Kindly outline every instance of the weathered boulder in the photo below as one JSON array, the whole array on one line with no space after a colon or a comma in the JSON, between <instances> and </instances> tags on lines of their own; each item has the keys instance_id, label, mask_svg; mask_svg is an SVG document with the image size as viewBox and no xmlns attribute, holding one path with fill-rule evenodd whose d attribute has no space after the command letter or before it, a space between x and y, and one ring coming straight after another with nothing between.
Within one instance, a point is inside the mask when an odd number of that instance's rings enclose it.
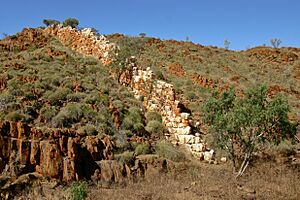
<instances>
[{"instance_id":1,"label":"weathered boulder","mask_svg":"<svg viewBox=\"0 0 300 200\"><path fill-rule=\"evenodd\" d=\"M115 160L102 160L97 162L99 169L96 170L92 177L93 180L100 180L101 182L108 183L120 183L124 182L125 178L126 178L130 177L131 173L130 169L125 163L119 162Z\"/></svg>"}]
</instances>

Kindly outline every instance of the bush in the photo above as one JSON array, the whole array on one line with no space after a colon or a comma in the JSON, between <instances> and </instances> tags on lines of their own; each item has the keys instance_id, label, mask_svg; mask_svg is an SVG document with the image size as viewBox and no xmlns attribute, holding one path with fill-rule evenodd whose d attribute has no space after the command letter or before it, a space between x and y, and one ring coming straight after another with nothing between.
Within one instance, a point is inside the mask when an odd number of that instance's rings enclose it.
<instances>
[{"instance_id":1,"label":"bush","mask_svg":"<svg viewBox=\"0 0 300 200\"><path fill-rule=\"evenodd\" d=\"M148 144L140 143L142 144L138 144L135 149L135 154L138 155L150 154L151 153L150 146Z\"/></svg>"},{"instance_id":2,"label":"bush","mask_svg":"<svg viewBox=\"0 0 300 200\"><path fill-rule=\"evenodd\" d=\"M241 98L237 98L233 90L224 92L219 96L211 97L206 103L203 110L204 121L210 126L210 131L220 148L226 151L233 163L234 171L238 168L237 176L241 176L249 164L254 152L260 150L258 147L268 142L278 145L285 138L293 137L296 131L295 126L288 119L289 106L285 98L279 95L271 100L268 97L268 88L265 86L261 86L247 91L244 97Z\"/></svg>"},{"instance_id":3,"label":"bush","mask_svg":"<svg viewBox=\"0 0 300 200\"><path fill-rule=\"evenodd\" d=\"M18 122L16 121L21 121L25 119L25 116L22 114L16 111L12 111L14 112L10 112L6 117L6 120L11 121Z\"/></svg>"},{"instance_id":4,"label":"bush","mask_svg":"<svg viewBox=\"0 0 300 200\"><path fill-rule=\"evenodd\" d=\"M170 143L163 141L159 141L155 146L155 152L160 156L176 162L184 161L185 159L185 157L184 153L180 151L176 148Z\"/></svg>"},{"instance_id":5,"label":"bush","mask_svg":"<svg viewBox=\"0 0 300 200\"><path fill-rule=\"evenodd\" d=\"M71 93L72 91L70 89L64 88L58 88L57 90L53 92L54 91L50 91L46 92L44 96L52 103L50 104L57 106L61 104L67 99L67 95Z\"/></svg>"},{"instance_id":6,"label":"bush","mask_svg":"<svg viewBox=\"0 0 300 200\"><path fill-rule=\"evenodd\" d=\"M2 92L0 95L0 110L7 110L7 109L9 106L10 105L15 102L15 97L9 93L7 92Z\"/></svg>"},{"instance_id":7,"label":"bush","mask_svg":"<svg viewBox=\"0 0 300 200\"><path fill-rule=\"evenodd\" d=\"M57 111L56 110L55 108L51 107L43 107L42 109L41 107L40 114L40 118L42 121L47 123L51 121L51 119L55 116Z\"/></svg>"},{"instance_id":8,"label":"bush","mask_svg":"<svg viewBox=\"0 0 300 200\"><path fill-rule=\"evenodd\" d=\"M135 159L134 152L126 151L120 154L116 154L115 157L118 162L124 163L129 165L132 166L134 165Z\"/></svg>"},{"instance_id":9,"label":"bush","mask_svg":"<svg viewBox=\"0 0 300 200\"><path fill-rule=\"evenodd\" d=\"M126 64L126 59L130 57L130 56L134 56L138 57L141 53L144 48L146 41L144 38L125 36L127 37L120 37L116 42L119 47L120 47L120 52L119 50L117 58L115 61L112 65L113 67L120 68L124 68Z\"/></svg>"},{"instance_id":10,"label":"bush","mask_svg":"<svg viewBox=\"0 0 300 200\"><path fill-rule=\"evenodd\" d=\"M295 152L295 147L292 143L292 142L288 140L285 140L283 141L279 144L278 145L273 147L275 151L281 155L285 156L289 156L294 154Z\"/></svg>"},{"instance_id":11,"label":"bush","mask_svg":"<svg viewBox=\"0 0 300 200\"><path fill-rule=\"evenodd\" d=\"M68 127L73 123L79 122L82 116L83 116L83 112L81 106L81 104L77 103L70 103L61 109L61 110L52 120L52 126L57 128Z\"/></svg>"},{"instance_id":12,"label":"bush","mask_svg":"<svg viewBox=\"0 0 300 200\"><path fill-rule=\"evenodd\" d=\"M43 22L46 26L57 25L61 23L57 20L48 19L44 19Z\"/></svg>"},{"instance_id":13,"label":"bush","mask_svg":"<svg viewBox=\"0 0 300 200\"><path fill-rule=\"evenodd\" d=\"M146 118L148 122L153 121L155 121L162 122L162 118L160 114L157 112L149 111L151 112L147 112L145 115Z\"/></svg>"},{"instance_id":14,"label":"bush","mask_svg":"<svg viewBox=\"0 0 300 200\"><path fill-rule=\"evenodd\" d=\"M122 128L126 130L135 130L134 125L135 127L135 124L143 123L142 114L139 108L133 107L131 107L127 112L125 115L125 119L124 117L122 124ZM139 125L136 125L136 128L140 128Z\"/></svg>"},{"instance_id":15,"label":"bush","mask_svg":"<svg viewBox=\"0 0 300 200\"><path fill-rule=\"evenodd\" d=\"M152 135L159 137L162 137L165 129L162 123L158 121L154 120L150 121L149 121L146 126L145 128L146 130L147 131Z\"/></svg>"},{"instance_id":16,"label":"bush","mask_svg":"<svg viewBox=\"0 0 300 200\"><path fill-rule=\"evenodd\" d=\"M141 133L145 131L145 128L143 124L141 123L136 123L133 125L133 129L138 132L142 132Z\"/></svg>"},{"instance_id":17,"label":"bush","mask_svg":"<svg viewBox=\"0 0 300 200\"><path fill-rule=\"evenodd\" d=\"M79 21L77 19L73 18L69 18L67 19L63 22L63 26L67 27L65 26L71 26L73 28L77 28L78 24L79 26Z\"/></svg>"},{"instance_id":18,"label":"bush","mask_svg":"<svg viewBox=\"0 0 300 200\"><path fill-rule=\"evenodd\" d=\"M97 135L98 133L98 131L97 131L95 126L93 125L88 124L84 126L79 129L78 132L82 134L83 135Z\"/></svg>"},{"instance_id":19,"label":"bush","mask_svg":"<svg viewBox=\"0 0 300 200\"><path fill-rule=\"evenodd\" d=\"M69 189L69 199L72 200L82 200L86 199L88 195L87 190L87 183L85 182L75 182L77 183L73 183Z\"/></svg>"}]
</instances>

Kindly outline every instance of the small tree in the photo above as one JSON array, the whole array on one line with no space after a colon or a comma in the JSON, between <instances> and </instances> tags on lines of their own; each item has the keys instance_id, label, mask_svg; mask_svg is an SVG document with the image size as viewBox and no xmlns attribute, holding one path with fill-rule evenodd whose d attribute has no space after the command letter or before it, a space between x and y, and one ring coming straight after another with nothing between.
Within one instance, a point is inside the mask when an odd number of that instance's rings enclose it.
<instances>
[{"instance_id":1,"label":"small tree","mask_svg":"<svg viewBox=\"0 0 300 200\"><path fill-rule=\"evenodd\" d=\"M225 49L227 49L228 50L230 45L230 41L227 39L224 40L224 45Z\"/></svg>"},{"instance_id":2,"label":"small tree","mask_svg":"<svg viewBox=\"0 0 300 200\"><path fill-rule=\"evenodd\" d=\"M277 38L274 38L270 40L271 45L275 48L278 48L282 42L281 40Z\"/></svg>"},{"instance_id":3,"label":"small tree","mask_svg":"<svg viewBox=\"0 0 300 200\"><path fill-rule=\"evenodd\" d=\"M57 25L61 23L57 20L48 19L44 19L43 22L46 26L55 25Z\"/></svg>"},{"instance_id":4,"label":"small tree","mask_svg":"<svg viewBox=\"0 0 300 200\"><path fill-rule=\"evenodd\" d=\"M143 38L146 37L146 33L140 33L139 36Z\"/></svg>"},{"instance_id":5,"label":"small tree","mask_svg":"<svg viewBox=\"0 0 300 200\"><path fill-rule=\"evenodd\" d=\"M236 98L234 90L223 92L220 97L216 95L208 100L204 107L205 122L210 126L210 131L217 145L228 153L229 158L232 160L234 171L239 176L243 174L249 163L254 152L259 150L258 148L258 144L264 144L265 142L269 142L277 144L284 139L295 134L295 126L288 121L288 115L289 107L287 101L282 96L278 95L272 100L267 99L267 87L261 86L247 92L244 98Z\"/></svg>"},{"instance_id":6,"label":"small tree","mask_svg":"<svg viewBox=\"0 0 300 200\"><path fill-rule=\"evenodd\" d=\"M71 26L73 28L77 28L78 24L79 26L79 21L77 19L73 18L69 18L67 19L63 22L63 26L67 27L65 26Z\"/></svg>"}]
</instances>

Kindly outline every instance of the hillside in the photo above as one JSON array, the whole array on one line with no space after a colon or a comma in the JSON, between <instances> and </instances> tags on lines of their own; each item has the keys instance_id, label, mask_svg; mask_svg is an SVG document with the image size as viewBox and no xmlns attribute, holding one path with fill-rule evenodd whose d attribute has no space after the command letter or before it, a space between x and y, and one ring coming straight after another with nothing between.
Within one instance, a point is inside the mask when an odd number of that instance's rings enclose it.
<instances>
[{"instance_id":1,"label":"hillside","mask_svg":"<svg viewBox=\"0 0 300 200\"><path fill-rule=\"evenodd\" d=\"M97 34L90 29L79 30L59 25L45 28L25 29L21 32L0 41L0 185L0 199L66 199L73 189L79 188L81 183L85 185L89 199L98 199L101 194L106 199L197 199L201 198L214 199L237 199L274 198L283 199L288 195L295 200L299 194L296 186L300 183L299 168L300 164L299 145L286 140L277 147L267 144L263 152L256 152L248 172L238 180L233 177L230 163L225 153L209 143L207 127L203 122L202 108L205 101L216 91L220 93L234 86L237 96L243 96L247 89L264 83L269 86L268 95L270 99L280 92L287 97L291 108L289 119L300 121L300 49L292 48L282 48L258 47L244 51L232 51L215 47L207 47L191 43L145 37L131 37L118 34L104 36Z\"/></svg>"},{"instance_id":2,"label":"hillside","mask_svg":"<svg viewBox=\"0 0 300 200\"><path fill-rule=\"evenodd\" d=\"M291 118L300 121L300 106L299 102L300 94L300 57L300 49L294 48L274 48L261 46L243 51L233 51L210 46L204 46L190 42L186 42L171 40L162 40L155 38L130 37L118 34L113 35L107 35L110 40L119 44L135 49L135 53L139 54L138 59L138 65L145 68L151 67L159 78L166 80L174 85L178 95L188 106L193 112L195 116L201 115L201 110L199 106L210 94L214 90L221 91L233 87L242 92L247 89L262 84L267 84L270 88L269 94L272 96L279 92L288 97L291 108Z\"/></svg>"}]
</instances>

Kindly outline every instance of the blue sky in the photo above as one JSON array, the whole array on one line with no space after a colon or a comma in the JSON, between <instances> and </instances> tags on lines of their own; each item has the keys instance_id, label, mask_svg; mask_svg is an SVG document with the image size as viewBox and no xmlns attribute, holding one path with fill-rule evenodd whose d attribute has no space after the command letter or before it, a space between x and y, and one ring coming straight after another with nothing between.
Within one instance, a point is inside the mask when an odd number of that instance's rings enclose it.
<instances>
[{"instance_id":1,"label":"blue sky","mask_svg":"<svg viewBox=\"0 0 300 200\"><path fill-rule=\"evenodd\" d=\"M80 27L94 27L104 34L113 33L121 33L131 35L137 35L142 32L150 36L166 39L186 40L187 35L193 42L205 45L210 45L224 47L224 40L227 39L231 42L230 49L244 49L255 46L265 44L269 45L270 38L278 38L282 40L282 46L289 46L300 47L300 0L104 0L50 0L46 1L40 0L1 0L0 25L0 34L4 33L13 34L20 31L25 27L35 27L43 25L41 20L50 18L62 21L69 17L76 17L80 22Z\"/></svg>"}]
</instances>

